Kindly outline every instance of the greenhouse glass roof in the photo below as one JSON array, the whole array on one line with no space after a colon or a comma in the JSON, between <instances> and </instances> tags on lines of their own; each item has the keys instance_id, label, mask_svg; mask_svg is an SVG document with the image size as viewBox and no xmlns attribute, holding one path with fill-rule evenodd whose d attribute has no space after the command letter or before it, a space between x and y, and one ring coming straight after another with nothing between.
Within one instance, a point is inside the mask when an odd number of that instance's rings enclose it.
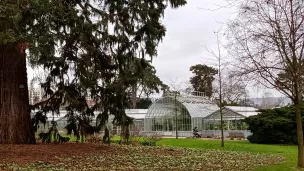
<instances>
[{"instance_id":1,"label":"greenhouse glass roof","mask_svg":"<svg viewBox=\"0 0 304 171\"><path fill-rule=\"evenodd\" d=\"M223 120L230 120L243 119L247 117L257 115L258 113L258 109L252 107L238 106L225 106L223 109ZM210 120L216 120L220 119L220 112L219 110L214 112L213 113L203 119Z\"/></svg>"},{"instance_id":2,"label":"greenhouse glass roof","mask_svg":"<svg viewBox=\"0 0 304 171\"><path fill-rule=\"evenodd\" d=\"M203 118L218 110L218 106L213 102L205 97L199 96L178 96L177 98L176 96L177 104L181 104L189 113L192 118ZM157 100L150 106L146 116L146 118L148 118L170 116L170 114L174 113L175 109L175 101L174 97L170 96L168 97L163 97Z\"/></svg>"}]
</instances>

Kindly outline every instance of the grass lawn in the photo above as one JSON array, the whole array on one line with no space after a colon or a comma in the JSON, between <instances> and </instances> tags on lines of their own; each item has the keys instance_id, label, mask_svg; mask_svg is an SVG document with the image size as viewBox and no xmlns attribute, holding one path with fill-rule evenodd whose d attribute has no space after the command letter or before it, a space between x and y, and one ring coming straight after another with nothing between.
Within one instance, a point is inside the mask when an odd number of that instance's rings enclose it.
<instances>
[{"instance_id":1,"label":"grass lawn","mask_svg":"<svg viewBox=\"0 0 304 171\"><path fill-rule=\"evenodd\" d=\"M289 171L296 170L297 154L297 146L290 146L270 145L252 144L247 141L243 141L229 140L225 141L225 147L221 149L220 145L221 141L219 140L211 140L189 139L164 139L156 143L160 146L167 146L188 147L192 148L213 149L220 149L230 151L242 151L256 153L262 153L266 154L279 155L285 158L284 162L279 164L259 167L255 170L260 171Z\"/></svg>"}]
</instances>

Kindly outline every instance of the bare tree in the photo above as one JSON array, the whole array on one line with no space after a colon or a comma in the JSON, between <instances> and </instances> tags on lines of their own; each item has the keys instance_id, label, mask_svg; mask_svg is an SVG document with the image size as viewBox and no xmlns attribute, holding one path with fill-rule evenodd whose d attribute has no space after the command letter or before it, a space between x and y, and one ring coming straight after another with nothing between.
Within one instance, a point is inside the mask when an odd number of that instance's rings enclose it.
<instances>
[{"instance_id":1,"label":"bare tree","mask_svg":"<svg viewBox=\"0 0 304 171\"><path fill-rule=\"evenodd\" d=\"M298 142L298 168L304 168L303 141L303 132L301 114L301 104L303 89L304 57L303 53L304 49L304 0L243 0L239 5L239 16L229 25L230 31L229 38L231 38L230 50L233 56L237 57L238 61L237 65L239 73L246 75L252 80L256 80L268 87L275 88L289 97L295 106Z\"/></svg>"},{"instance_id":2,"label":"bare tree","mask_svg":"<svg viewBox=\"0 0 304 171\"><path fill-rule=\"evenodd\" d=\"M183 81L178 78L173 79L169 78L166 78L169 80L164 83L167 85L168 85L170 90L175 91L181 92L185 91L185 89L189 88L191 84L187 81Z\"/></svg>"},{"instance_id":3,"label":"bare tree","mask_svg":"<svg viewBox=\"0 0 304 171\"><path fill-rule=\"evenodd\" d=\"M242 80L236 79L235 78L235 77L229 75L223 78L222 91L223 100L228 104L239 104L240 100L241 100L247 97L247 94L246 85Z\"/></svg>"},{"instance_id":4,"label":"bare tree","mask_svg":"<svg viewBox=\"0 0 304 171\"><path fill-rule=\"evenodd\" d=\"M228 73L223 72L222 75L222 93L223 103L226 105L239 105L243 99L247 98L248 94L246 81L245 81L238 77L233 75L228 71ZM215 84L217 85L214 85L214 93L215 97L218 97L219 95L219 85Z\"/></svg>"},{"instance_id":5,"label":"bare tree","mask_svg":"<svg viewBox=\"0 0 304 171\"><path fill-rule=\"evenodd\" d=\"M221 147L224 147L224 135L223 118L223 109L224 105L223 100L223 83L222 78L223 80L222 70L225 65L225 64L223 61L221 49L221 43L219 39L219 34L221 30L220 28L219 31L213 33L217 34L216 35L217 51L216 53L215 51L208 49L206 49L215 59L216 57L217 63L216 65L218 69L218 86L219 84L218 91L218 103L220 115L220 119L221 135Z\"/></svg>"}]
</instances>

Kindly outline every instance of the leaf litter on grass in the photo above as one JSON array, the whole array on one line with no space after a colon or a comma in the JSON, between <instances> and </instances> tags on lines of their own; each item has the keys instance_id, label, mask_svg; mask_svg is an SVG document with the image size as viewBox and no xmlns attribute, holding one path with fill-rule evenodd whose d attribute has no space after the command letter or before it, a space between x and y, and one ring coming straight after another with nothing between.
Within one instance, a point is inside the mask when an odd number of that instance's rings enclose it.
<instances>
[{"instance_id":1,"label":"leaf litter on grass","mask_svg":"<svg viewBox=\"0 0 304 171\"><path fill-rule=\"evenodd\" d=\"M253 170L255 167L265 165L276 164L281 162L285 159L280 156L261 154L257 154L245 152L239 152L216 150L193 149L189 148L158 147L138 146L112 145L95 145L93 149L91 145L83 144L81 149L85 150L87 145L91 151L83 152L68 155L61 155L59 151L57 151L59 157L54 157L54 159L47 161L35 161L27 163L9 163L0 165L0 168L7 170L39 170L43 171L50 170L104 170L127 171L158 170L175 170L187 170L230 171L232 170L237 171Z\"/></svg>"}]
</instances>

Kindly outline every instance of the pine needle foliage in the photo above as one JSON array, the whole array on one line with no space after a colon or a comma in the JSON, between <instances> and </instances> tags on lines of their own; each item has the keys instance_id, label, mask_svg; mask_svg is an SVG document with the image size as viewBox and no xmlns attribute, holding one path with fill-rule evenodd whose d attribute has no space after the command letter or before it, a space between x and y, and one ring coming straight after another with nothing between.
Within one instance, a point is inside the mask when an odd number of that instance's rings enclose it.
<instances>
[{"instance_id":1,"label":"pine needle foliage","mask_svg":"<svg viewBox=\"0 0 304 171\"><path fill-rule=\"evenodd\" d=\"M30 107L39 111L33 121L35 127L38 121L44 122L45 118L40 114L52 111L58 113L63 106L68 112L67 116L68 122L67 128L69 132L79 133L78 129L82 129L88 124L95 111L101 111L96 128L101 128L108 119L110 114L114 115L114 123L127 125L131 124L131 118L127 117L124 111L131 96L126 91L133 83L127 70L132 65L135 58L143 59L139 64L145 69L145 62L143 62L147 57L152 58L157 55L157 46L164 36L166 30L161 20L167 7L177 8L186 4L186 0L0 0L0 44L20 43L28 49L28 60L33 68L42 67L48 75L41 85L46 93L46 100ZM89 95L96 103L93 107L89 107L85 99ZM136 76L141 73L131 73Z\"/></svg>"}]
</instances>

